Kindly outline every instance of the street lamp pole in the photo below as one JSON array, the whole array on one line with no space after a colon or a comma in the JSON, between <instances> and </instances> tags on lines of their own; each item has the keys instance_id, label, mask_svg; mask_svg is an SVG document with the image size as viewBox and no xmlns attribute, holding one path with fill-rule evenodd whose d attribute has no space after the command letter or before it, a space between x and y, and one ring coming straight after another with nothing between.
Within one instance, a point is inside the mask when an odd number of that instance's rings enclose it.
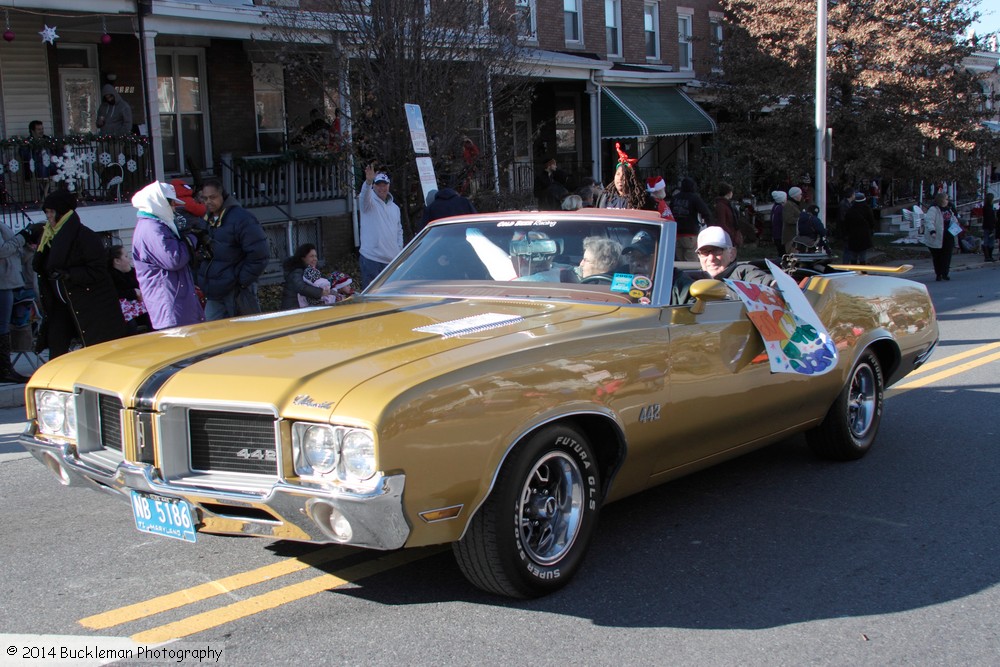
<instances>
[{"instance_id":1,"label":"street lamp pole","mask_svg":"<svg viewBox=\"0 0 1000 667\"><path fill-rule=\"evenodd\" d=\"M829 228L829 221L825 219L827 211L826 204L827 196L826 157L827 110L827 0L817 0L816 75L815 106L815 186L816 204L819 208L819 217L824 220L824 224Z\"/></svg>"}]
</instances>

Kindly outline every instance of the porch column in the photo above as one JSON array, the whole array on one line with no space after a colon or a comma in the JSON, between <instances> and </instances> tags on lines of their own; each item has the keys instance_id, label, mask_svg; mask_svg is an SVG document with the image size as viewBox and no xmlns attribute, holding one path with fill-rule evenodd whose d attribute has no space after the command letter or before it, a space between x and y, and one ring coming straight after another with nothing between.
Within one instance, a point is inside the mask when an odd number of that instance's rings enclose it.
<instances>
[{"instance_id":1,"label":"porch column","mask_svg":"<svg viewBox=\"0 0 1000 667\"><path fill-rule=\"evenodd\" d=\"M145 72L145 88L147 120L147 128L153 159L154 178L159 181L165 181L162 151L162 139L158 99L158 89L155 44L156 31L142 30L139 36L141 44L142 56Z\"/></svg>"},{"instance_id":2,"label":"porch column","mask_svg":"<svg viewBox=\"0 0 1000 667\"><path fill-rule=\"evenodd\" d=\"M597 183L601 183L602 164L601 127L600 102L600 86L596 84L592 81L588 81L586 85L586 91L589 97L590 107L591 126L592 164L592 176Z\"/></svg>"}]
</instances>

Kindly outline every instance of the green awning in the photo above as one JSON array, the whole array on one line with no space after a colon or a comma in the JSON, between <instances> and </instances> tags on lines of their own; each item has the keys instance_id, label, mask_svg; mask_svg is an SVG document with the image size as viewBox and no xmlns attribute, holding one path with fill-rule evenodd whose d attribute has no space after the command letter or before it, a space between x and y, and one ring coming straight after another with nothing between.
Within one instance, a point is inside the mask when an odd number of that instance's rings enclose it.
<instances>
[{"instance_id":1,"label":"green awning","mask_svg":"<svg viewBox=\"0 0 1000 667\"><path fill-rule=\"evenodd\" d=\"M696 103L677 87L603 87L601 101L601 134L603 139L647 136L670 136L714 133L717 129L715 121Z\"/></svg>"}]
</instances>

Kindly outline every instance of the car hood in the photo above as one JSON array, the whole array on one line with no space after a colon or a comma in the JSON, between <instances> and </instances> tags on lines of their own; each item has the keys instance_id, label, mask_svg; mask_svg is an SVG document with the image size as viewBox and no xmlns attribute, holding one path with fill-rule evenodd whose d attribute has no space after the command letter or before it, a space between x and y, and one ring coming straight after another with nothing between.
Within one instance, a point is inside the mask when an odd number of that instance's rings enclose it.
<instances>
[{"instance_id":1,"label":"car hood","mask_svg":"<svg viewBox=\"0 0 1000 667\"><path fill-rule=\"evenodd\" d=\"M620 310L614 305L541 302L399 298L395 299L361 299L332 307L270 313L168 330L114 341L68 354L46 364L31 378L31 388L43 386L67 390L77 385L117 393L124 405L158 410L169 404L276 407L281 415L318 418L321 413L331 414L344 396L359 384L417 361L431 358L441 372L468 362L469 356L445 354L469 345L485 343L490 347L471 357L497 356L534 346L572 324Z\"/></svg>"}]
</instances>

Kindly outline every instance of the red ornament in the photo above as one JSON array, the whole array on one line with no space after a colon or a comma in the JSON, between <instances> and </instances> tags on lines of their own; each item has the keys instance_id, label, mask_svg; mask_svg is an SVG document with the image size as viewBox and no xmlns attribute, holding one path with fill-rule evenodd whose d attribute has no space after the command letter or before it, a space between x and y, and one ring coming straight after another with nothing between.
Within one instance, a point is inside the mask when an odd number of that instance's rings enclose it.
<instances>
[{"instance_id":1,"label":"red ornament","mask_svg":"<svg viewBox=\"0 0 1000 667\"><path fill-rule=\"evenodd\" d=\"M101 44L106 45L110 44L112 40L110 34L104 33L100 38L100 40Z\"/></svg>"},{"instance_id":2,"label":"red ornament","mask_svg":"<svg viewBox=\"0 0 1000 667\"><path fill-rule=\"evenodd\" d=\"M15 38L15 34L12 30L8 29L3 34L3 39L8 42L12 42Z\"/></svg>"}]
</instances>

